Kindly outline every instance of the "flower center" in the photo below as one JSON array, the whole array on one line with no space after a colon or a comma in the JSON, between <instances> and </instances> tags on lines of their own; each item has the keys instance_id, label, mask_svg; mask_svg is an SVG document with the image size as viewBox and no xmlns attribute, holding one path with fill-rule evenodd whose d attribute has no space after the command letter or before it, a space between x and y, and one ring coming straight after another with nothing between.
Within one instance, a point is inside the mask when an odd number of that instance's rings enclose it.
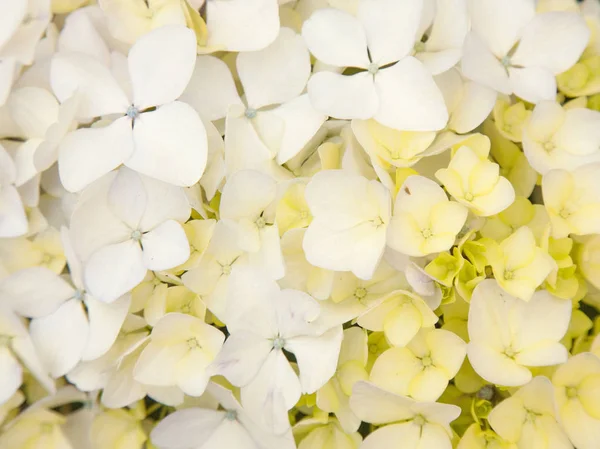
<instances>
[{"instance_id":1,"label":"flower center","mask_svg":"<svg viewBox=\"0 0 600 449\"><path fill-rule=\"evenodd\" d=\"M505 271L504 274L504 279L507 280L512 280L514 277L514 272L512 271Z\"/></svg>"},{"instance_id":2,"label":"flower center","mask_svg":"<svg viewBox=\"0 0 600 449\"><path fill-rule=\"evenodd\" d=\"M131 234L131 239L137 241L141 240L142 235L141 231L137 230L134 230Z\"/></svg>"},{"instance_id":3,"label":"flower center","mask_svg":"<svg viewBox=\"0 0 600 449\"><path fill-rule=\"evenodd\" d=\"M222 268L222 274L227 276L230 275L232 270L231 265L223 265Z\"/></svg>"},{"instance_id":4,"label":"flower center","mask_svg":"<svg viewBox=\"0 0 600 449\"><path fill-rule=\"evenodd\" d=\"M473 200L474 198L473 194L469 192L467 192L464 197L466 201L470 201L469 202Z\"/></svg>"},{"instance_id":5,"label":"flower center","mask_svg":"<svg viewBox=\"0 0 600 449\"><path fill-rule=\"evenodd\" d=\"M245 112L245 117L249 119L252 119L256 117L257 113L256 109L248 107Z\"/></svg>"},{"instance_id":6,"label":"flower center","mask_svg":"<svg viewBox=\"0 0 600 449\"><path fill-rule=\"evenodd\" d=\"M421 231L422 236L426 239L430 238L432 235L431 229L427 228Z\"/></svg>"},{"instance_id":7,"label":"flower center","mask_svg":"<svg viewBox=\"0 0 600 449\"><path fill-rule=\"evenodd\" d=\"M136 119L139 115L139 109L135 106L133 104L129 106L126 112L126 116L133 120L134 119Z\"/></svg>"},{"instance_id":8,"label":"flower center","mask_svg":"<svg viewBox=\"0 0 600 449\"><path fill-rule=\"evenodd\" d=\"M415 53L425 52L425 43L419 41L415 43L414 48Z\"/></svg>"},{"instance_id":9,"label":"flower center","mask_svg":"<svg viewBox=\"0 0 600 449\"><path fill-rule=\"evenodd\" d=\"M507 55L502 58L500 62L506 68L508 68L510 66L511 62L511 60L509 56Z\"/></svg>"},{"instance_id":10,"label":"flower center","mask_svg":"<svg viewBox=\"0 0 600 449\"><path fill-rule=\"evenodd\" d=\"M225 414L225 419L232 421L236 420L237 416L237 411L235 410L227 410Z\"/></svg>"},{"instance_id":11,"label":"flower center","mask_svg":"<svg viewBox=\"0 0 600 449\"><path fill-rule=\"evenodd\" d=\"M512 358L514 358L517 354L517 352L511 347L509 347L505 349L504 353L507 357Z\"/></svg>"},{"instance_id":12,"label":"flower center","mask_svg":"<svg viewBox=\"0 0 600 449\"><path fill-rule=\"evenodd\" d=\"M426 423L426 419L421 415L416 415L414 419L413 418L413 423L417 425L418 426L422 426Z\"/></svg>"},{"instance_id":13,"label":"flower center","mask_svg":"<svg viewBox=\"0 0 600 449\"><path fill-rule=\"evenodd\" d=\"M426 356L425 356L421 359L423 367L427 368L428 367L432 365L432 360L430 356L428 355Z\"/></svg>"},{"instance_id":14,"label":"flower center","mask_svg":"<svg viewBox=\"0 0 600 449\"><path fill-rule=\"evenodd\" d=\"M375 63L370 63L367 69L369 74L374 75L379 71L379 65Z\"/></svg>"},{"instance_id":15,"label":"flower center","mask_svg":"<svg viewBox=\"0 0 600 449\"><path fill-rule=\"evenodd\" d=\"M554 150L555 148L555 146L554 142L550 141L548 141L543 144L543 147L546 152L550 152Z\"/></svg>"},{"instance_id":16,"label":"flower center","mask_svg":"<svg viewBox=\"0 0 600 449\"><path fill-rule=\"evenodd\" d=\"M378 217L373 220L372 221L375 227L378 227L382 225L383 223L383 222L381 218L382 217Z\"/></svg>"},{"instance_id":17,"label":"flower center","mask_svg":"<svg viewBox=\"0 0 600 449\"><path fill-rule=\"evenodd\" d=\"M189 349L195 349L200 347L200 345L198 341L195 337L192 337L187 340L187 344Z\"/></svg>"},{"instance_id":18,"label":"flower center","mask_svg":"<svg viewBox=\"0 0 600 449\"><path fill-rule=\"evenodd\" d=\"M356 289L354 295L356 298L360 300L366 297L367 293L367 291L365 288L361 287L360 287Z\"/></svg>"},{"instance_id":19,"label":"flower center","mask_svg":"<svg viewBox=\"0 0 600 449\"><path fill-rule=\"evenodd\" d=\"M567 387L566 390L566 396L569 398L575 398L578 394L577 388L575 387Z\"/></svg>"},{"instance_id":20,"label":"flower center","mask_svg":"<svg viewBox=\"0 0 600 449\"><path fill-rule=\"evenodd\" d=\"M275 337L277 338L273 339L273 348L277 350L282 350L285 345L285 339L284 339L281 337Z\"/></svg>"},{"instance_id":21,"label":"flower center","mask_svg":"<svg viewBox=\"0 0 600 449\"><path fill-rule=\"evenodd\" d=\"M79 300L83 300L85 291L81 290L77 289L74 295L74 299Z\"/></svg>"},{"instance_id":22,"label":"flower center","mask_svg":"<svg viewBox=\"0 0 600 449\"><path fill-rule=\"evenodd\" d=\"M559 216L564 219L566 219L572 214L569 211L563 208L559 213Z\"/></svg>"}]
</instances>

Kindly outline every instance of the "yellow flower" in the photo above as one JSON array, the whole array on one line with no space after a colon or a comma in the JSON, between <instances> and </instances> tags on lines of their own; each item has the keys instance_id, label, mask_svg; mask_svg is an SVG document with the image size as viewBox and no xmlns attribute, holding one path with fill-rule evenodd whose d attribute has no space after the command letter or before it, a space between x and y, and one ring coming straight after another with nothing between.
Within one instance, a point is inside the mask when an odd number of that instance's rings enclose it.
<instances>
[{"instance_id":1,"label":"yellow flower","mask_svg":"<svg viewBox=\"0 0 600 449\"><path fill-rule=\"evenodd\" d=\"M557 266L549 254L537 246L534 235L528 227L524 226L518 229L510 236L498 244L491 241L486 253L489 262L492 268L495 278L500 286L508 293L523 300L528 301L536 289Z\"/></svg>"},{"instance_id":2,"label":"yellow flower","mask_svg":"<svg viewBox=\"0 0 600 449\"><path fill-rule=\"evenodd\" d=\"M496 127L501 134L506 138L516 142L521 142L524 124L531 114L531 110L527 110L525 103L521 101L511 104L507 98L499 98L496 103L493 112Z\"/></svg>"},{"instance_id":3,"label":"yellow flower","mask_svg":"<svg viewBox=\"0 0 600 449\"><path fill-rule=\"evenodd\" d=\"M312 220L309 208L304 196L306 184L303 182L292 182L287 188L281 199L277 205L275 215L280 234L281 235L285 234L288 230L296 228L306 228Z\"/></svg>"},{"instance_id":4,"label":"yellow flower","mask_svg":"<svg viewBox=\"0 0 600 449\"><path fill-rule=\"evenodd\" d=\"M98 415L94 420L91 431L91 439L94 443L94 449L137 449L141 448L143 443L148 439L142 427L142 423L134 413L129 413L123 409L116 409L114 410L108 410Z\"/></svg>"}]
</instances>

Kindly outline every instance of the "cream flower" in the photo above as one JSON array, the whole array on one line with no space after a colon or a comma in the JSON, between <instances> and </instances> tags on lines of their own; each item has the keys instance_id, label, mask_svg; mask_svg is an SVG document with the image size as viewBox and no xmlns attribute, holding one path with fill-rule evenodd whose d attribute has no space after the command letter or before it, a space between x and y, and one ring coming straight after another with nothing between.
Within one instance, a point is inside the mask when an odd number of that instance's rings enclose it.
<instances>
[{"instance_id":1,"label":"cream flower","mask_svg":"<svg viewBox=\"0 0 600 449\"><path fill-rule=\"evenodd\" d=\"M395 199L394 210L387 237L387 243L393 249L404 254L417 257L448 250L454 245L456 238L466 221L468 210L463 206L455 202L449 201L442 188L432 180L421 176L410 176L403 184Z\"/></svg>"},{"instance_id":2,"label":"cream flower","mask_svg":"<svg viewBox=\"0 0 600 449\"><path fill-rule=\"evenodd\" d=\"M514 201L515 195L514 189L509 181L500 175L500 169L499 165L488 160L488 156L490 147L488 142L487 151L477 152L467 146L460 147L453 156L447 169L439 169L435 175L442 183L448 192L459 202L470 208L476 215L487 216L496 214L507 208Z\"/></svg>"},{"instance_id":3,"label":"cream flower","mask_svg":"<svg viewBox=\"0 0 600 449\"><path fill-rule=\"evenodd\" d=\"M495 280L483 280L473 291L468 318L469 343L467 349L469 360L475 371L486 380L499 385L512 386L524 385L532 379L532 375L528 367L557 365L566 361L568 353L565 347L559 342L565 334L569 324L571 312L571 301L558 299L545 291L538 291L528 303L508 295L499 286Z\"/></svg>"}]
</instances>

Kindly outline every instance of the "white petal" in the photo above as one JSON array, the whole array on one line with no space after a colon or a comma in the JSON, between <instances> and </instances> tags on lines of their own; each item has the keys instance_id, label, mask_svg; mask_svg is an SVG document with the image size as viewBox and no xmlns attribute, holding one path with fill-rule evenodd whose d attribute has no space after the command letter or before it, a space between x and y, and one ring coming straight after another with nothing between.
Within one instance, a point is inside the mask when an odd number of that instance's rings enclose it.
<instances>
[{"instance_id":1,"label":"white petal","mask_svg":"<svg viewBox=\"0 0 600 449\"><path fill-rule=\"evenodd\" d=\"M106 246L93 254L85 264L84 279L87 289L93 297L107 303L111 303L140 283L146 275L146 269L141 248L137 242L130 240Z\"/></svg>"},{"instance_id":2,"label":"white petal","mask_svg":"<svg viewBox=\"0 0 600 449\"><path fill-rule=\"evenodd\" d=\"M236 173L229 178L223 190L222 199L220 205L220 212L223 219L239 220L243 218L256 219L271 203L275 199L276 191L276 182L270 177L257 171L251 170L243 170Z\"/></svg>"},{"instance_id":3,"label":"white petal","mask_svg":"<svg viewBox=\"0 0 600 449\"><path fill-rule=\"evenodd\" d=\"M337 361L343 336L342 327L336 327L317 337L300 336L289 339L286 342L285 348L296 356L296 358L300 372L300 381L303 392L310 394L316 391L324 385L333 375L336 369Z\"/></svg>"},{"instance_id":4,"label":"white petal","mask_svg":"<svg viewBox=\"0 0 600 449\"><path fill-rule=\"evenodd\" d=\"M232 334L226 341L223 347L214 361L212 367L216 373L225 376L233 385L240 386L245 386L257 375L272 350L272 342L264 338L252 333L242 331Z\"/></svg>"},{"instance_id":5,"label":"white petal","mask_svg":"<svg viewBox=\"0 0 600 449\"><path fill-rule=\"evenodd\" d=\"M426 51L440 52L446 49L462 47L466 35L470 26L466 0L438 0L435 2L436 8L436 15L428 38L426 42ZM461 54L459 52L459 60Z\"/></svg>"},{"instance_id":6,"label":"white petal","mask_svg":"<svg viewBox=\"0 0 600 449\"><path fill-rule=\"evenodd\" d=\"M27 6L28 2L24 0L15 0L17 1L2 3L0 6L0 48L10 39L21 23L27 11Z\"/></svg>"},{"instance_id":7,"label":"white petal","mask_svg":"<svg viewBox=\"0 0 600 449\"><path fill-rule=\"evenodd\" d=\"M211 121L217 120L226 117L229 106L233 104L242 104L237 92L234 80L226 63L216 57L208 56L198 56L192 77L188 85L180 98L180 100L189 104L204 118Z\"/></svg>"},{"instance_id":8,"label":"white petal","mask_svg":"<svg viewBox=\"0 0 600 449\"><path fill-rule=\"evenodd\" d=\"M481 37L488 47L497 57L502 58L509 52L520 36L524 26L528 24L535 14L535 0L505 0L501 1L493 0L468 0L469 12L473 31Z\"/></svg>"},{"instance_id":9,"label":"white petal","mask_svg":"<svg viewBox=\"0 0 600 449\"><path fill-rule=\"evenodd\" d=\"M400 60L411 52L415 43L419 36L416 36L423 7L423 1L372 0L362 0L359 4L357 16L365 31L369 49L371 61L381 66Z\"/></svg>"},{"instance_id":10,"label":"white petal","mask_svg":"<svg viewBox=\"0 0 600 449\"><path fill-rule=\"evenodd\" d=\"M274 41L279 30L279 9L277 0L231 0L229 1L211 1L206 3L207 9L207 19L208 39L207 46L222 48L231 51L256 51L264 48Z\"/></svg>"},{"instance_id":11,"label":"white petal","mask_svg":"<svg viewBox=\"0 0 600 449\"><path fill-rule=\"evenodd\" d=\"M281 28L278 38L266 48L260 51L240 53L237 58L237 70L246 95L248 106L257 109L264 106L283 103L296 97L302 92L310 75L311 70L310 63L310 56L302 37L289 28Z\"/></svg>"},{"instance_id":12,"label":"white petal","mask_svg":"<svg viewBox=\"0 0 600 449\"><path fill-rule=\"evenodd\" d=\"M149 270L156 271L161 271L175 267L183 263L189 258L190 252L189 244L185 233L181 225L173 219L165 222L149 232L143 235L141 242L143 247L143 258L145 265Z\"/></svg>"},{"instance_id":13,"label":"white petal","mask_svg":"<svg viewBox=\"0 0 600 449\"><path fill-rule=\"evenodd\" d=\"M556 83L554 75L549 71L545 69L537 67L519 68L511 68L509 70L509 81L514 94L531 103L537 103L544 100L553 100L556 95Z\"/></svg>"},{"instance_id":14,"label":"white petal","mask_svg":"<svg viewBox=\"0 0 600 449\"><path fill-rule=\"evenodd\" d=\"M367 52L367 37L359 20L347 12L335 9L322 9L315 12L309 19L304 22L302 29L302 35L311 53L319 60L327 64L340 67L354 67L367 68L370 63Z\"/></svg>"},{"instance_id":15,"label":"white petal","mask_svg":"<svg viewBox=\"0 0 600 449\"><path fill-rule=\"evenodd\" d=\"M474 33L469 33L466 38L463 50L463 55L461 63L461 68L464 76L496 91L509 95L512 93L507 74L505 69L498 59L494 56L481 40L479 36Z\"/></svg>"},{"instance_id":16,"label":"white petal","mask_svg":"<svg viewBox=\"0 0 600 449\"><path fill-rule=\"evenodd\" d=\"M32 138L43 138L51 125L58 120L59 105L57 101L51 93L44 89L33 87L25 87L16 90L12 93L7 103L11 116L15 122L27 137Z\"/></svg>"},{"instance_id":17,"label":"white petal","mask_svg":"<svg viewBox=\"0 0 600 449\"><path fill-rule=\"evenodd\" d=\"M89 327L86 315L81 302L75 299L70 299L49 316L32 320L30 327L31 338L37 350L44 365L54 378L61 377L75 367L80 360L88 339Z\"/></svg>"},{"instance_id":18,"label":"white petal","mask_svg":"<svg viewBox=\"0 0 600 449\"><path fill-rule=\"evenodd\" d=\"M52 313L64 302L73 296L74 290L69 284L54 272L44 267L33 267L15 272L0 282L0 291L4 304L9 305L18 315L34 318L43 317Z\"/></svg>"},{"instance_id":19,"label":"white petal","mask_svg":"<svg viewBox=\"0 0 600 449\"><path fill-rule=\"evenodd\" d=\"M196 39L192 30L183 26L172 25L159 28L154 30L140 38L131 49L128 56L128 64L133 90L133 102L140 110L145 108L164 104L174 101L182 94L190 79L193 71L196 59Z\"/></svg>"},{"instance_id":20,"label":"white petal","mask_svg":"<svg viewBox=\"0 0 600 449\"><path fill-rule=\"evenodd\" d=\"M415 401L407 397L401 396L380 388L373 384L365 381L358 381L353 388L353 393L350 399L350 404L353 411L360 419L377 425L410 419L414 416L411 406Z\"/></svg>"},{"instance_id":21,"label":"white petal","mask_svg":"<svg viewBox=\"0 0 600 449\"><path fill-rule=\"evenodd\" d=\"M422 438L421 428L409 422L405 423L393 424L378 429L367 436L361 446L362 449L392 449L397 441L402 441L403 446L407 449L417 449L421 447L433 447L441 449L450 449L450 445L440 445L438 441L434 446L420 446L420 442Z\"/></svg>"},{"instance_id":22,"label":"white petal","mask_svg":"<svg viewBox=\"0 0 600 449\"><path fill-rule=\"evenodd\" d=\"M58 38L58 50L61 52L79 52L87 54L107 66L110 64L110 52L108 47L90 19L87 9L80 9L74 11L66 17L64 25Z\"/></svg>"},{"instance_id":23,"label":"white petal","mask_svg":"<svg viewBox=\"0 0 600 449\"><path fill-rule=\"evenodd\" d=\"M403 130L418 131L428 131L441 129L447 124L448 114L444 99L428 70L414 57L406 57L392 67L381 70L375 75L375 85L379 93L380 106L378 111L374 118L379 122L390 127Z\"/></svg>"},{"instance_id":24,"label":"white petal","mask_svg":"<svg viewBox=\"0 0 600 449\"><path fill-rule=\"evenodd\" d=\"M472 81L467 81L463 86L462 97L458 106L452 111L450 120L448 127L461 134L469 132L476 128L488 117L494 106L496 101L497 95L494 90Z\"/></svg>"},{"instance_id":25,"label":"white petal","mask_svg":"<svg viewBox=\"0 0 600 449\"><path fill-rule=\"evenodd\" d=\"M582 156L591 155L597 152L600 147L600 112L585 108L577 108L566 111L565 120L562 126L555 135L554 139L559 147L567 149L569 153Z\"/></svg>"},{"instance_id":26,"label":"white petal","mask_svg":"<svg viewBox=\"0 0 600 449\"><path fill-rule=\"evenodd\" d=\"M260 249L256 252L248 253L249 264L264 270L269 276L276 280L283 278L285 274L285 266L282 252L280 242L279 230L276 225L263 228L260 232Z\"/></svg>"},{"instance_id":27,"label":"white petal","mask_svg":"<svg viewBox=\"0 0 600 449\"><path fill-rule=\"evenodd\" d=\"M379 107L379 97L373 80L373 76L366 72L359 73L351 76L347 76L331 72L320 72L313 75L308 83L308 93L313 106L319 111L330 116L341 119L367 119L372 117L376 114Z\"/></svg>"},{"instance_id":28,"label":"white petal","mask_svg":"<svg viewBox=\"0 0 600 449\"><path fill-rule=\"evenodd\" d=\"M576 63L588 43L590 32L583 17L579 13L554 11L536 15L525 28L522 35L518 46L514 54L511 58L511 64L518 66L543 68L549 71L554 75L564 72Z\"/></svg>"},{"instance_id":29,"label":"white petal","mask_svg":"<svg viewBox=\"0 0 600 449\"><path fill-rule=\"evenodd\" d=\"M140 175L132 170L122 167L117 173L110 186L107 197L108 205L112 212L131 229L139 229L140 222L147 206L147 195Z\"/></svg>"},{"instance_id":30,"label":"white petal","mask_svg":"<svg viewBox=\"0 0 600 449\"><path fill-rule=\"evenodd\" d=\"M296 156L317 132L323 123L327 118L327 116L319 112L313 107L307 94L305 94L285 103L271 112L282 118L285 124L284 131L280 147L276 158L277 162L281 165Z\"/></svg>"},{"instance_id":31,"label":"white petal","mask_svg":"<svg viewBox=\"0 0 600 449\"><path fill-rule=\"evenodd\" d=\"M153 229L167 220L174 220L183 223L189 218L190 212L190 205L183 189L179 187L145 176L140 176L147 195L147 204L139 225L140 229L145 232Z\"/></svg>"},{"instance_id":32,"label":"white petal","mask_svg":"<svg viewBox=\"0 0 600 449\"><path fill-rule=\"evenodd\" d=\"M17 66L17 61L13 58L3 58L0 67L0 106L4 105L11 91L12 86L16 75L15 74Z\"/></svg>"},{"instance_id":33,"label":"white petal","mask_svg":"<svg viewBox=\"0 0 600 449\"><path fill-rule=\"evenodd\" d=\"M152 343L152 342L145 347L137 360L133 374L134 380L143 384L167 387L177 385L177 378L178 364L188 351L187 345L185 341L178 344L164 346Z\"/></svg>"},{"instance_id":34,"label":"white petal","mask_svg":"<svg viewBox=\"0 0 600 449\"><path fill-rule=\"evenodd\" d=\"M89 297L86 300L86 304L89 322L89 338L82 354L82 360L93 360L99 358L109 350L116 339L123 323L127 315L131 301L130 295L125 295L109 305Z\"/></svg>"},{"instance_id":35,"label":"white petal","mask_svg":"<svg viewBox=\"0 0 600 449\"><path fill-rule=\"evenodd\" d=\"M299 380L282 351L278 350L272 350L261 369L252 381L241 390L242 403L249 414L256 417L257 421L272 433L279 434L284 433L290 426L287 411L293 407L301 396L301 389Z\"/></svg>"},{"instance_id":36,"label":"white petal","mask_svg":"<svg viewBox=\"0 0 600 449\"><path fill-rule=\"evenodd\" d=\"M190 408L179 410L169 415L161 421L152 431L150 436L153 444L162 449L187 449L191 447L200 447L204 442L208 441L217 430L224 419L226 413L208 409L196 408Z\"/></svg>"},{"instance_id":37,"label":"white petal","mask_svg":"<svg viewBox=\"0 0 600 449\"><path fill-rule=\"evenodd\" d=\"M2 187L0 191L0 238L9 238L23 235L28 232L28 222L24 207L18 192L14 186L8 185Z\"/></svg>"},{"instance_id":38,"label":"white petal","mask_svg":"<svg viewBox=\"0 0 600 449\"><path fill-rule=\"evenodd\" d=\"M47 369L43 366L38 354L29 336L22 338L15 338L12 343L12 347L15 354L21 362L47 391L52 394L56 391L55 382L49 377Z\"/></svg>"},{"instance_id":39,"label":"white petal","mask_svg":"<svg viewBox=\"0 0 600 449\"><path fill-rule=\"evenodd\" d=\"M50 82L54 93L61 103L65 101L77 91L80 98L78 110L78 117L89 118L115 113L125 113L129 105L129 101L108 68L90 56L82 53L60 53L53 56L50 72Z\"/></svg>"},{"instance_id":40,"label":"white petal","mask_svg":"<svg viewBox=\"0 0 600 449\"><path fill-rule=\"evenodd\" d=\"M124 162L131 154L134 148L131 129L131 122L128 117L122 117L106 127L100 128L87 128L79 129L65 136L60 145L60 151L58 160L60 177L63 185L69 192L77 192L104 175Z\"/></svg>"},{"instance_id":41,"label":"white petal","mask_svg":"<svg viewBox=\"0 0 600 449\"><path fill-rule=\"evenodd\" d=\"M505 386L518 386L523 385L530 381L532 377L531 372L526 368L520 365L512 359L489 347L471 341L467 348L468 358L476 373L489 382Z\"/></svg>"},{"instance_id":42,"label":"white petal","mask_svg":"<svg viewBox=\"0 0 600 449\"><path fill-rule=\"evenodd\" d=\"M151 177L179 186L190 186L197 183L205 169L207 158L207 143L206 132L198 113L187 104L180 102L173 102L160 107L155 111L142 113L135 121L133 132L133 137L135 144L135 149L130 158L125 161L125 165L132 169Z\"/></svg>"},{"instance_id":43,"label":"white petal","mask_svg":"<svg viewBox=\"0 0 600 449\"><path fill-rule=\"evenodd\" d=\"M247 429L242 426L238 420L225 420L212 435L210 439L201 447L204 449L218 449L230 447L232 448L249 449L253 449L265 444L265 440L254 440L250 435Z\"/></svg>"},{"instance_id":44,"label":"white petal","mask_svg":"<svg viewBox=\"0 0 600 449\"><path fill-rule=\"evenodd\" d=\"M22 382L22 369L20 363L15 358L7 347L2 347L0 350L0 374L2 377L2 381L0 384L0 404L3 404L8 401L19 388Z\"/></svg>"}]
</instances>

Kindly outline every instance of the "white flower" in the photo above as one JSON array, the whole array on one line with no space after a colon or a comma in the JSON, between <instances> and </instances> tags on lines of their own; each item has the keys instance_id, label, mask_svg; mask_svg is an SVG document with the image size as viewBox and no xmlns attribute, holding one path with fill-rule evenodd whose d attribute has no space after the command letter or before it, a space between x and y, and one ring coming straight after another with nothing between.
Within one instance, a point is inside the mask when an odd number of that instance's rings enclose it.
<instances>
[{"instance_id":1,"label":"white flower","mask_svg":"<svg viewBox=\"0 0 600 449\"><path fill-rule=\"evenodd\" d=\"M77 92L79 96L78 118L90 118L112 114L121 114L110 125L81 129L67 135L60 144L59 165L61 180L68 191L78 191L121 164L146 175L180 186L191 186L199 180L205 168L207 157L206 132L198 114L187 104L177 101L189 81L195 63L195 37L192 31L184 27L171 26L160 28L144 36L131 48L128 58L128 68L133 94L130 100L106 66L84 53L59 53L53 59L51 67L51 83L54 92L62 103Z\"/></svg>"},{"instance_id":2,"label":"white flower","mask_svg":"<svg viewBox=\"0 0 600 449\"><path fill-rule=\"evenodd\" d=\"M469 8L472 30L466 38L463 50L462 71L466 77L505 95L514 94L529 102L536 103L542 100L554 100L556 93L555 75L567 70L578 60L586 46L590 33L582 16L573 12L551 12L535 14L535 0L469 0Z\"/></svg>"},{"instance_id":3,"label":"white flower","mask_svg":"<svg viewBox=\"0 0 600 449\"><path fill-rule=\"evenodd\" d=\"M248 260L250 264L258 266L266 272L274 279L280 279L284 274L285 269L280 244L279 232L275 217L275 202L277 190L276 182L267 175L257 171L249 170L242 170L231 176L223 189L220 205L221 221L232 230L237 242L237 246L248 253Z\"/></svg>"},{"instance_id":4,"label":"white flower","mask_svg":"<svg viewBox=\"0 0 600 449\"><path fill-rule=\"evenodd\" d=\"M315 108L333 117L345 119L366 119L373 118L384 125L402 130L425 131L442 129L446 124L448 115L443 98L430 73L419 60L410 55L413 50L423 7L423 1L400 2L396 0L360 0L356 17L344 11L333 9L322 9L317 11L304 23L302 33L309 49L318 60L335 67L357 67L365 70L352 76L326 71L315 73L308 84L309 97Z\"/></svg>"},{"instance_id":5,"label":"white flower","mask_svg":"<svg viewBox=\"0 0 600 449\"><path fill-rule=\"evenodd\" d=\"M398 447L398 442L402 442L402 449L434 448L439 449L452 449L451 441L452 433L449 423L457 418L460 414L460 408L454 405L432 402L417 402L412 399L389 392L367 382L359 381L354 387L350 402L352 409L361 420L382 426L367 436L360 449L390 449Z\"/></svg>"},{"instance_id":6,"label":"white flower","mask_svg":"<svg viewBox=\"0 0 600 449\"><path fill-rule=\"evenodd\" d=\"M231 391L215 383L210 383L207 388L207 392L218 402L222 409L199 408L195 407L177 411L164 419L153 429L150 436L153 444L162 449L178 449L192 447L198 449L206 449L217 447L236 449L291 449L296 447L290 431L281 435L273 435L261 430L250 413L241 406Z\"/></svg>"},{"instance_id":7,"label":"white flower","mask_svg":"<svg viewBox=\"0 0 600 449\"><path fill-rule=\"evenodd\" d=\"M144 176L123 167L119 171L109 174L92 186L83 195L72 216L71 223L71 233L75 250L84 264L84 284L91 295L104 302L112 302L144 280L147 270L160 271L175 267L186 261L190 253L188 241L181 224L189 217L190 211L187 199L182 189Z\"/></svg>"},{"instance_id":8,"label":"white flower","mask_svg":"<svg viewBox=\"0 0 600 449\"><path fill-rule=\"evenodd\" d=\"M525 126L523 136L523 150L531 166L542 175L553 169L559 169L572 171L584 165L600 161L600 112L585 108L574 108L566 109L553 101L546 101L538 103Z\"/></svg>"},{"instance_id":9,"label":"white flower","mask_svg":"<svg viewBox=\"0 0 600 449\"><path fill-rule=\"evenodd\" d=\"M23 203L15 185L17 175L17 171L14 162L8 152L0 144L0 238L15 237L23 235L28 232L28 222Z\"/></svg>"},{"instance_id":10,"label":"white flower","mask_svg":"<svg viewBox=\"0 0 600 449\"><path fill-rule=\"evenodd\" d=\"M311 324L318 317L320 310L318 303L305 293L294 290L280 290L277 284L253 270L240 270L235 275L236 279L230 287L228 304L229 308L227 324L230 335L214 363L215 373L224 375L232 384L242 387L241 393L242 403L249 413L256 415L260 422L274 433L281 434L289 428L287 411L295 405L302 393L313 393L327 382L335 372L342 339L342 326L335 326L325 331ZM293 370L284 353L283 349L294 354L300 372L299 377Z\"/></svg>"},{"instance_id":11,"label":"white flower","mask_svg":"<svg viewBox=\"0 0 600 449\"><path fill-rule=\"evenodd\" d=\"M326 170L316 174L307 185L305 193L307 203L314 218L308 228L304 237L303 246L308 262L318 267L338 271L350 271L361 279L367 280L371 278L383 255L386 242L386 233L391 214L390 193L382 184L344 170Z\"/></svg>"},{"instance_id":12,"label":"white flower","mask_svg":"<svg viewBox=\"0 0 600 449\"><path fill-rule=\"evenodd\" d=\"M30 332L33 343L40 354L40 358L53 377L57 378L63 376L76 366L80 360L92 360L101 356L109 350L116 338L126 317L131 301L130 295L126 294L110 304L106 304L94 298L86 292L83 282L83 273L81 264L71 247L67 230L62 229L62 241L69 266L70 277L74 288L70 290L69 298L53 312L43 317L34 318L30 325Z\"/></svg>"},{"instance_id":13,"label":"white flower","mask_svg":"<svg viewBox=\"0 0 600 449\"><path fill-rule=\"evenodd\" d=\"M508 386L524 385L532 379L531 371L527 367L556 365L565 362L568 356L567 349L559 342L568 329L571 313L571 301L556 298L546 291L539 291L527 302L509 295L501 289L495 280L483 280L474 290L470 305L468 320L469 342L467 350L469 360L475 371L488 382Z\"/></svg>"},{"instance_id":14,"label":"white flower","mask_svg":"<svg viewBox=\"0 0 600 449\"><path fill-rule=\"evenodd\" d=\"M150 342L143 350L136 364L133 374L135 380L146 385L154 385L163 387L178 386L186 394L193 396L199 396L203 394L210 378L211 372L208 368L221 348L225 337L221 331L207 324L203 320L193 316L180 313L168 313L156 323L150 335Z\"/></svg>"}]
</instances>

